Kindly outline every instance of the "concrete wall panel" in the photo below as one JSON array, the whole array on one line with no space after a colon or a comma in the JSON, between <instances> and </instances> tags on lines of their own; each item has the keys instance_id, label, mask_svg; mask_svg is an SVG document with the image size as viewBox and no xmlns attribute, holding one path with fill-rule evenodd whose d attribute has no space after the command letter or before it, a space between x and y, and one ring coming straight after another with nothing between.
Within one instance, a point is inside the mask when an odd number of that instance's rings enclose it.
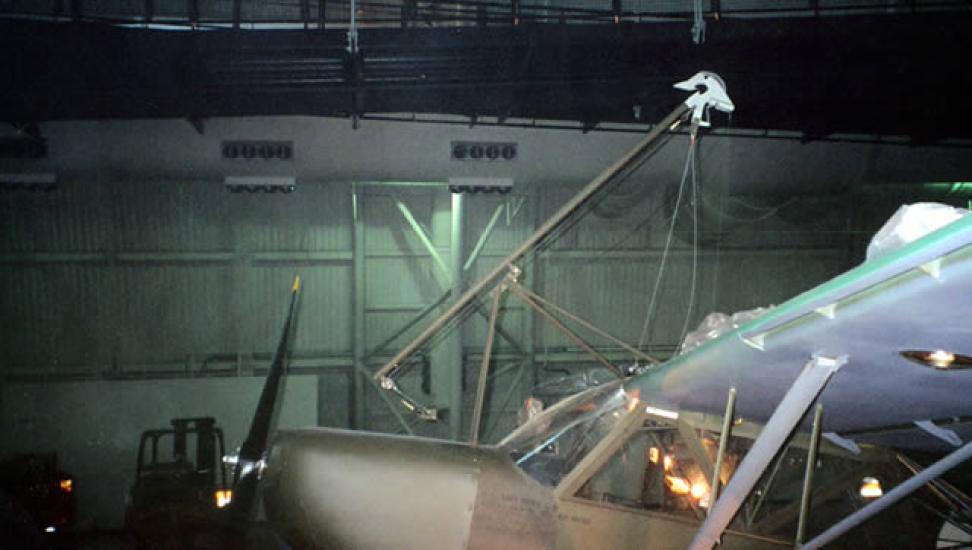
<instances>
[{"instance_id":1,"label":"concrete wall panel","mask_svg":"<svg viewBox=\"0 0 972 550\"><path fill-rule=\"evenodd\" d=\"M123 522L126 498L134 479L137 451L140 435L146 429L170 427L169 420L176 417L213 416L224 432L227 451L235 450L244 438L262 387L263 378L235 378L157 381L112 381L44 384L16 384L3 386L1 408L4 421L0 427L0 446L4 454L16 452L57 452L60 467L75 476L80 528L120 528ZM277 427L317 425L317 385L314 377L295 376L287 379L281 397Z\"/></svg>"}]
</instances>

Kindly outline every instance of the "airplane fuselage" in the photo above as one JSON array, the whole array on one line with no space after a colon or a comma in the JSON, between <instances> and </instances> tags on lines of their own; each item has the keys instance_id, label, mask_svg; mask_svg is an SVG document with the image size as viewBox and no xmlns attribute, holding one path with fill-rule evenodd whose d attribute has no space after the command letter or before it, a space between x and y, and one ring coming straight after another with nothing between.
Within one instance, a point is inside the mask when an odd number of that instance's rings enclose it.
<instances>
[{"instance_id":1,"label":"airplane fuselage","mask_svg":"<svg viewBox=\"0 0 972 550\"><path fill-rule=\"evenodd\" d=\"M686 548L700 522L659 513L586 500L578 497L557 498L552 490L524 474L502 448L419 438L317 428L281 432L272 448L263 477L263 497L267 516L281 536L296 548L497 549L667 549ZM776 548L789 545L780 541L727 532L724 543L727 548Z\"/></svg>"}]
</instances>

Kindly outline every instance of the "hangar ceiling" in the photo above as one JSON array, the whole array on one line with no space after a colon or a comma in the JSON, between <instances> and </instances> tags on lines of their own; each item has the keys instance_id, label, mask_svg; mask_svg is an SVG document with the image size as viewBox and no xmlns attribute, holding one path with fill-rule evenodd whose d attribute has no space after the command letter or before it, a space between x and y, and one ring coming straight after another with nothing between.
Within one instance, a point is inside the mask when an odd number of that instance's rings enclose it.
<instances>
[{"instance_id":1,"label":"hangar ceiling","mask_svg":"<svg viewBox=\"0 0 972 550\"><path fill-rule=\"evenodd\" d=\"M972 82L961 64L972 40L966 31L972 21L966 2L935 2L715 1L703 3L704 38L693 35L693 2L590 1L429 3L425 2L356 3L354 26L349 25L350 4L337 2L75 2L0 3L0 67L7 85L0 92L0 117L18 124L56 119L165 118L295 114L357 118L392 113L448 113L476 119L483 117L580 121L588 130L606 122L654 122L679 97L670 84L703 67L722 74L738 101L731 128L791 130L810 140L838 134L903 135L920 144L971 136L963 123L972 113L965 91Z\"/></svg>"}]
</instances>

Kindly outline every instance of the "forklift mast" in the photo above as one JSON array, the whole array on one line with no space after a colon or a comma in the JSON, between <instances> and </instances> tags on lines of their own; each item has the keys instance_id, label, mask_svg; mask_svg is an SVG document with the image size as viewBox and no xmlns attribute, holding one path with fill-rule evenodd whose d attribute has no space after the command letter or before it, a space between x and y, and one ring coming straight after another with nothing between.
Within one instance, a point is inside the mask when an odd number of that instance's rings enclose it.
<instances>
[{"instance_id":1,"label":"forklift mast","mask_svg":"<svg viewBox=\"0 0 972 550\"><path fill-rule=\"evenodd\" d=\"M207 485L212 487L223 484L225 480L225 472L220 458L224 452L224 443L222 430L215 426L215 419L211 417L189 417L171 419L171 429L156 429L143 432L139 445L136 477L138 481L146 477L179 470L189 470L205 478ZM172 437L171 457L164 456L164 450L160 448L160 442ZM194 435L194 456L189 456L190 439ZM146 446L149 452L146 457Z\"/></svg>"},{"instance_id":2,"label":"forklift mast","mask_svg":"<svg viewBox=\"0 0 972 550\"><path fill-rule=\"evenodd\" d=\"M177 457L187 458L187 436L193 432L197 434L195 465L196 471L206 471L211 469L216 457L216 444L213 434L219 431L219 439L222 440L222 432L215 428L215 419L211 417L173 418L171 423L175 432L174 453Z\"/></svg>"},{"instance_id":3,"label":"forklift mast","mask_svg":"<svg viewBox=\"0 0 972 550\"><path fill-rule=\"evenodd\" d=\"M142 434L139 445L135 482L130 493L126 515L126 528L142 545L164 547L169 543L176 544L184 538L213 529L220 510L232 498L226 488L226 468L221 459L224 449L223 432L216 426L214 417L188 417L171 419L171 428L145 430Z\"/></svg>"}]
</instances>

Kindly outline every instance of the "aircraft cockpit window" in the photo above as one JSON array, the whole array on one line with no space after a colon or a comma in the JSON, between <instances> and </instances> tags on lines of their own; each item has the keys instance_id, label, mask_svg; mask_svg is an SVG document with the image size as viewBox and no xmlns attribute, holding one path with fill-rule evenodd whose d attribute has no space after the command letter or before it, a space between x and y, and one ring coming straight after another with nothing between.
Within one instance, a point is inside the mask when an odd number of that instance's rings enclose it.
<instances>
[{"instance_id":1,"label":"aircraft cockpit window","mask_svg":"<svg viewBox=\"0 0 972 550\"><path fill-rule=\"evenodd\" d=\"M605 464L581 487L576 496L591 500L645 510L652 510L701 519L709 503L711 471L717 440L709 435L695 433L690 441L674 422L646 419L639 430L626 440ZM738 456L727 452L721 468L721 479L727 479L736 466Z\"/></svg>"},{"instance_id":2,"label":"aircraft cockpit window","mask_svg":"<svg viewBox=\"0 0 972 550\"><path fill-rule=\"evenodd\" d=\"M608 433L632 404L637 403L637 398L626 393L619 380L583 392L564 400L535 417L508 436L500 443L510 454L516 463L529 475L544 485L554 486Z\"/></svg>"},{"instance_id":3,"label":"aircraft cockpit window","mask_svg":"<svg viewBox=\"0 0 972 550\"><path fill-rule=\"evenodd\" d=\"M721 418L680 410L677 418L669 419L647 411L653 407L642 403L647 414L633 418L638 428L616 430L606 438L618 437L618 441L600 447L614 450L606 461L593 469L586 479L566 480L571 496L599 506L605 505L702 521L711 502L711 484L719 446ZM806 525L806 536L812 537L866 504L878 483L886 490L906 478L906 472L900 466L901 456L874 448L856 455L823 442L814 464L812 509ZM805 477L809 434L800 433L791 440L761 476L730 526L734 531L792 540L796 530ZM720 486L724 488L748 452L763 426L740 421L735 424L723 455L719 472ZM874 546L872 538L862 529L860 533L866 547ZM912 539L901 543L902 548L919 547ZM881 529L904 521L893 519ZM900 512L903 519L910 513L904 506Z\"/></svg>"}]
</instances>

